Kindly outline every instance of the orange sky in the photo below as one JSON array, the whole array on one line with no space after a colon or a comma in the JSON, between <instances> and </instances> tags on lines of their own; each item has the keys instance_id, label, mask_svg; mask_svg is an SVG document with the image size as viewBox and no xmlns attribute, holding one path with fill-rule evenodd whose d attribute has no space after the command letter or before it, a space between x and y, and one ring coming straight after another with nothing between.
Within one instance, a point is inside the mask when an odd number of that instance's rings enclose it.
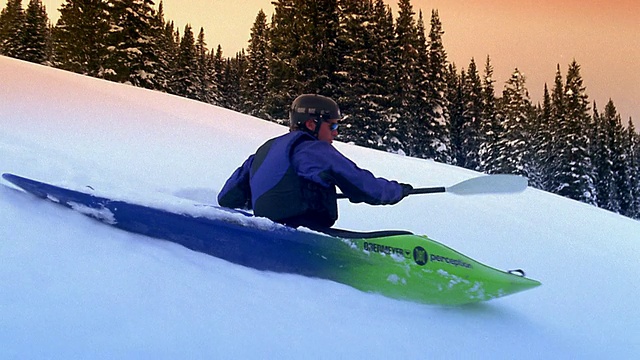
<instances>
[{"instance_id":1,"label":"orange sky","mask_svg":"<svg viewBox=\"0 0 640 360\"><path fill-rule=\"evenodd\" d=\"M449 61L456 63L458 69L468 66L472 56L481 70L487 55L491 56L495 72L496 90L501 92L505 82L516 67L527 76L527 85L534 103L541 100L545 81L551 87L555 78L556 65L560 63L562 74L566 75L567 66L575 58L582 68L582 74L589 98L602 111L609 98L613 100L625 124L631 116L640 131L640 1L636 0L411 0L416 12L422 9L428 30L431 10L438 9L445 33L443 39ZM164 0L166 19L173 20L181 29L189 22L197 32L203 26L209 47L222 46L225 55L230 56L246 46L251 27L259 10L263 9L269 15L274 10L270 0ZM50 17L57 20L61 0L43 0ZM397 11L397 1L387 0L393 9Z\"/></svg>"}]
</instances>

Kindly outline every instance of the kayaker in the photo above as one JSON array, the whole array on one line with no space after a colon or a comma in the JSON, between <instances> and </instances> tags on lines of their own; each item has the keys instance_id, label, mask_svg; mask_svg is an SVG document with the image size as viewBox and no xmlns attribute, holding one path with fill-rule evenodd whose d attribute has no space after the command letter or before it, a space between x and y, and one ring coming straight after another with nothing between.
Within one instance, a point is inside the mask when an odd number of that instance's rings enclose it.
<instances>
[{"instance_id":1,"label":"kayaker","mask_svg":"<svg viewBox=\"0 0 640 360\"><path fill-rule=\"evenodd\" d=\"M303 226L312 229L319 230L333 226L338 217L336 185L353 204L363 202L373 205L395 204L404 198L412 188L410 185L375 177L371 172L360 168L331 145L338 132L338 121L342 118L337 102L327 97L314 94L305 94L297 97L292 103L289 115L290 129L288 133L267 141L236 170L227 181L218 196L219 205L231 208L253 209L254 214L293 227Z\"/></svg>"}]
</instances>

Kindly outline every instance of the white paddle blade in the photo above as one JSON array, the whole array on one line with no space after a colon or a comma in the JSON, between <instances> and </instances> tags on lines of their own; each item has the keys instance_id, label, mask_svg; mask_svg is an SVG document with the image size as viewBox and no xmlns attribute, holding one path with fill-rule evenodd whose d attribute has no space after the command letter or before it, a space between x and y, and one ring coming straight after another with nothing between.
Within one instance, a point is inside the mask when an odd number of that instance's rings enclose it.
<instances>
[{"instance_id":1,"label":"white paddle blade","mask_svg":"<svg viewBox=\"0 0 640 360\"><path fill-rule=\"evenodd\" d=\"M461 195L488 194L503 194L518 193L524 191L528 185L528 179L522 176L506 174L497 174L493 175L488 175L472 178L446 188L446 192Z\"/></svg>"}]
</instances>

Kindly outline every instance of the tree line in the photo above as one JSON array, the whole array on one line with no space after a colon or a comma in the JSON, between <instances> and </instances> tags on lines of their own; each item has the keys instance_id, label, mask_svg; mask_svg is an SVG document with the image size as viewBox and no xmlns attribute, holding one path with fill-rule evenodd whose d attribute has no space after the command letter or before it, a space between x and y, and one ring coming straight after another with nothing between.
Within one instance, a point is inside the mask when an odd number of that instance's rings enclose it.
<instances>
[{"instance_id":1,"label":"tree line","mask_svg":"<svg viewBox=\"0 0 640 360\"><path fill-rule=\"evenodd\" d=\"M9 0L0 14L0 54L96 77L178 95L217 105L279 123L286 123L290 103L300 93L317 93L334 98L346 115L338 139L359 145L420 158L427 158L487 173L509 173L527 176L534 187L616 212L640 220L640 138L630 118L625 127L611 99L602 110L588 99L578 63L574 60L563 75L559 63L551 89L545 85L542 103L531 102L523 74L516 68L500 93L496 93L491 60L488 55L481 71L473 58L465 70L448 61L442 40L444 30L437 10L432 10L427 28L422 12L415 13L410 0L399 0L397 17L382 0L274 0L271 19L260 9L251 30L247 47L231 57L224 56L221 47L208 49L202 27L196 36L189 24L180 32L171 21L165 20L161 1L156 9L153 0L66 0L61 7L59 20L52 26L40 0L30 0L25 11L20 0Z\"/></svg>"}]
</instances>

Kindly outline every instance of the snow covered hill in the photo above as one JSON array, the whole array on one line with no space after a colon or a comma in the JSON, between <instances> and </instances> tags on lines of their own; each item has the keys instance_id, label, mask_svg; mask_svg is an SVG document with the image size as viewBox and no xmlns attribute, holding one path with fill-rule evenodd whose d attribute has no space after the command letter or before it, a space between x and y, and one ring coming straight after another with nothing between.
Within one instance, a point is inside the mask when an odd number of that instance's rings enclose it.
<instances>
[{"instance_id":1,"label":"snow covered hill","mask_svg":"<svg viewBox=\"0 0 640 360\"><path fill-rule=\"evenodd\" d=\"M341 202L339 227L363 230L404 229L429 236L491 266L506 269L521 268L544 285L533 290L478 305L462 307L428 306L389 299L328 281L256 271L188 250L181 246L116 230L73 212L33 198L7 185L0 188L0 358L174 358L320 358L324 359L457 358L517 359L580 358L635 358L640 351L640 222L530 188L520 195L457 196L448 194L413 196L394 206L376 207ZM284 133L287 128L231 111L169 95L81 76L0 56L0 170L60 185L91 186L103 192L171 202L190 201L214 203L217 192L234 169L266 139ZM377 175L421 186L447 186L478 174L468 170L337 143L339 150Z\"/></svg>"}]
</instances>

